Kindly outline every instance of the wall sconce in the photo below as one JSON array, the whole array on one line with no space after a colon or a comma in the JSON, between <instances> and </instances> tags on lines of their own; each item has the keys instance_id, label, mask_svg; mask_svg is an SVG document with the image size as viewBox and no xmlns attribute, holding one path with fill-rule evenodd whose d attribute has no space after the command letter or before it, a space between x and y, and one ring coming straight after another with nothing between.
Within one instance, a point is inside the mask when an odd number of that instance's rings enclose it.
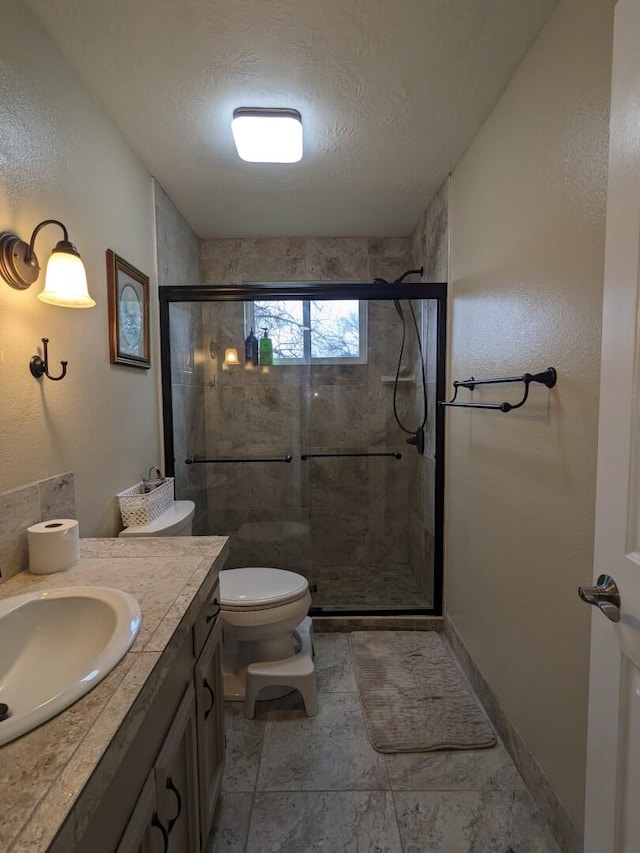
<instances>
[{"instance_id":1,"label":"wall sconce","mask_svg":"<svg viewBox=\"0 0 640 853\"><path fill-rule=\"evenodd\" d=\"M236 348L226 348L225 351L224 361L224 365L239 365L239 360L238 353Z\"/></svg>"},{"instance_id":2,"label":"wall sconce","mask_svg":"<svg viewBox=\"0 0 640 853\"><path fill-rule=\"evenodd\" d=\"M84 266L75 245L69 241L67 229L61 221L51 219L40 222L33 231L29 244L21 240L14 232L0 232L0 274L11 287L20 290L27 290L37 279L40 272L40 266L34 250L35 239L42 228L50 224L58 225L63 230L63 239L56 244L47 263L44 290L37 296L43 302L64 307L90 308L96 304L89 294ZM30 362L30 371L37 379L43 375L54 381L64 378L68 361L61 361L63 369L61 375L54 377L48 372L48 338L43 338L44 352L44 360L37 355L33 356Z\"/></svg>"},{"instance_id":3,"label":"wall sconce","mask_svg":"<svg viewBox=\"0 0 640 853\"><path fill-rule=\"evenodd\" d=\"M67 307L92 307L96 304L89 294L84 266L75 245L69 241L67 229L60 221L51 219L39 223L33 231L29 245L12 232L0 232L0 274L14 289L25 290L38 279L40 268L34 249L35 239L41 229L48 224L54 224L62 227L64 238L56 244L47 263L44 290L37 296L42 302Z\"/></svg>"}]
</instances>

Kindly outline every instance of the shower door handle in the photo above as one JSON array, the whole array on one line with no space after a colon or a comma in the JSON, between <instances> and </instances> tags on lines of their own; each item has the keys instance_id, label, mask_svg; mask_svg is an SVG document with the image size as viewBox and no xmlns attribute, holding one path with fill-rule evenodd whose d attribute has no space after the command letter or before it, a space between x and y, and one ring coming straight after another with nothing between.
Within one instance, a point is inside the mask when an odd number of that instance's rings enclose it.
<instances>
[{"instance_id":1,"label":"shower door handle","mask_svg":"<svg viewBox=\"0 0 640 853\"><path fill-rule=\"evenodd\" d=\"M598 607L604 614L609 619L614 622L620 622L620 611L621 601L618 587L613 579L608 574L600 574L596 586L582 587L578 587L578 592L579 596L584 602Z\"/></svg>"},{"instance_id":2,"label":"shower door handle","mask_svg":"<svg viewBox=\"0 0 640 853\"><path fill-rule=\"evenodd\" d=\"M319 453L304 453L299 457L303 461L316 458L332 458L347 457L351 458L362 457L392 457L396 459L402 459L402 454L396 450L389 452L341 452Z\"/></svg>"},{"instance_id":3,"label":"shower door handle","mask_svg":"<svg viewBox=\"0 0 640 853\"><path fill-rule=\"evenodd\" d=\"M213 464L246 463L263 463L278 462L288 464L292 462L293 458L292 454L287 453L282 456L274 457L244 457L238 458L234 457L222 458L213 458L201 459L194 456L190 456L185 459L185 464L189 465L194 464Z\"/></svg>"}]
</instances>

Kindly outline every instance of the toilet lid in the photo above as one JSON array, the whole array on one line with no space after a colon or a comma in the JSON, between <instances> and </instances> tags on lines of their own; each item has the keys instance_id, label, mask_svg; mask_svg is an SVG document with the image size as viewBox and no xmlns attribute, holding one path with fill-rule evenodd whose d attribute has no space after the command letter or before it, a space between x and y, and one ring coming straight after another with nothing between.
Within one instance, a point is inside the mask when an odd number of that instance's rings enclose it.
<instances>
[{"instance_id":1,"label":"toilet lid","mask_svg":"<svg viewBox=\"0 0 640 853\"><path fill-rule=\"evenodd\" d=\"M251 609L261 609L278 606L295 601L304 596L309 588L306 578L294 572L271 568L257 567L248 567L224 570L220 572L220 599L222 607L230 610Z\"/></svg>"}]
</instances>

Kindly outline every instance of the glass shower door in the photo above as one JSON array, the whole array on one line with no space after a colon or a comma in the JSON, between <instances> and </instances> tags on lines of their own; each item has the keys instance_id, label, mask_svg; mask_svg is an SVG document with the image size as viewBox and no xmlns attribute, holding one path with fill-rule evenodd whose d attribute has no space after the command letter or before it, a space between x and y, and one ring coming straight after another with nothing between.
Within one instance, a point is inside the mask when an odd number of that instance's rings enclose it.
<instances>
[{"instance_id":1,"label":"glass shower door","mask_svg":"<svg viewBox=\"0 0 640 853\"><path fill-rule=\"evenodd\" d=\"M173 439L177 497L194 499L197 504L195 533L230 536L229 567L276 566L303 574L310 581L314 613L387 613L420 612L433 606L435 519L435 441L433 412L429 412L424 456L419 456L395 418L412 429L421 422L424 407L419 350L407 339L398 365L403 331L392 300L318 300L264 299L215 301L173 302L169 305ZM273 364L252 366L244 362L244 340L251 328L259 335L265 327L273 345ZM436 333L434 302L416 303L426 349ZM435 408L435 365L427 372L428 408Z\"/></svg>"}]
</instances>

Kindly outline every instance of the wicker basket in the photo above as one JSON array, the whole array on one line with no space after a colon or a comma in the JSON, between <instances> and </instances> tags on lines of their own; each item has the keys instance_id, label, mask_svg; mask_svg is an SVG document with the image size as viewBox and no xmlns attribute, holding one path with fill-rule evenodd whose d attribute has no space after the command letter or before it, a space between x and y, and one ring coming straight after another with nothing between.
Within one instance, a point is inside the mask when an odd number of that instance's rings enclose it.
<instances>
[{"instance_id":1,"label":"wicker basket","mask_svg":"<svg viewBox=\"0 0 640 853\"><path fill-rule=\"evenodd\" d=\"M143 483L141 482L132 487L117 494L122 520L125 527L144 525L153 521L164 512L169 509L174 500L174 478L166 478L165 482L150 492L145 493Z\"/></svg>"}]
</instances>

